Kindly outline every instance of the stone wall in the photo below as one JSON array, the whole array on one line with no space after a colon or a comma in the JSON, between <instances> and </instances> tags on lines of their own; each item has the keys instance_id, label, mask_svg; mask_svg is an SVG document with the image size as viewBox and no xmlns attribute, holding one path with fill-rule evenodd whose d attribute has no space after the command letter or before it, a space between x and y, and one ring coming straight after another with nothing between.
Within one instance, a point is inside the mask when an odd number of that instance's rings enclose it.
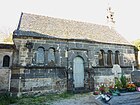
<instances>
[{"instance_id":1,"label":"stone wall","mask_svg":"<svg viewBox=\"0 0 140 105\"><path fill-rule=\"evenodd\" d=\"M93 90L93 84L96 84L96 82L104 82L105 79L100 79L104 76L108 80L113 78L112 68L115 63L115 51L119 51L119 64L124 72L124 73L129 74L131 73L132 69L132 61L135 61L135 55L134 48L133 46L125 45L101 43L94 42L81 40L68 40L56 39L30 38L26 39L26 37L22 37L24 38L15 38L14 40L16 47L17 50L14 52L14 56L13 65L15 65L12 70L12 80L14 85L17 81L17 86L19 85L18 80L20 75L22 77L21 82L22 82L21 86L21 90L24 91L31 91L42 90L55 91L59 90L58 86L59 87L63 86L64 87L60 90L67 90L74 91L75 89L74 84L73 86L74 81L73 76L73 62L74 58L78 56L82 58L84 61L84 89L87 90ZM45 56L43 65L38 65L36 62L36 54L37 50L40 46L44 48ZM54 48L55 50L55 61L53 64L49 64L48 59L47 61L47 56L49 48ZM98 56L100 50L104 50L104 66L100 66L99 64L99 60ZM107 54L108 50L112 50L112 65L107 65ZM62 78L59 77L59 72L61 72L60 67L67 75L63 76L61 73ZM26 46L29 41L31 46ZM133 65L136 66L136 64ZM59 84L59 86L56 85Z\"/></svg>"},{"instance_id":2,"label":"stone wall","mask_svg":"<svg viewBox=\"0 0 140 105\"><path fill-rule=\"evenodd\" d=\"M56 66L63 66L63 67L67 66L66 60L67 62L67 57L65 56L66 50L68 54L68 59L70 62L68 63L72 62L73 58L78 55L83 57L86 63L85 64L87 68L87 66L94 67L99 67L98 60L98 56L99 52L101 49L105 51L104 58L105 56L104 63L105 63L104 66L107 67L107 66L110 67L107 64L107 51L110 50L112 51L112 64L116 63L115 62L115 51L119 51L119 58L120 66L131 66L131 61L135 61L135 55L134 48L133 46L125 45L110 44L91 42L71 40L72 41L64 40L54 40L50 39L46 40L42 39L27 39L29 40L16 39L15 42L16 46L18 50L14 53L16 54L15 57L17 54L19 55L17 59L14 59L14 63L16 64L18 63L19 65L26 66L26 64L35 64L35 54L38 48L38 47L42 46L41 47L45 48L45 54L47 54L49 48L55 48ZM33 47L29 53L29 49L25 46L28 41L33 43ZM47 66L47 58L45 62ZM136 67L136 64L135 65Z\"/></svg>"},{"instance_id":3,"label":"stone wall","mask_svg":"<svg viewBox=\"0 0 140 105\"><path fill-rule=\"evenodd\" d=\"M0 69L0 92L4 92L9 91L10 87L11 71L10 69Z\"/></svg>"},{"instance_id":4,"label":"stone wall","mask_svg":"<svg viewBox=\"0 0 140 105\"><path fill-rule=\"evenodd\" d=\"M19 69L20 73L21 72L20 74L16 73L13 72L12 75L11 87L11 91L16 93L20 91L21 92L24 93L33 92L31 93L41 92L41 93L45 92L49 93L58 92L62 92L66 91L67 83L67 79L66 75L67 75L65 71L65 68L55 67L51 68L45 67L46 68L42 67L44 68L41 67L37 69L36 67L31 67L30 69L30 66L27 70L27 68ZM20 87L20 90L19 89Z\"/></svg>"},{"instance_id":5,"label":"stone wall","mask_svg":"<svg viewBox=\"0 0 140 105\"><path fill-rule=\"evenodd\" d=\"M9 48L9 50L7 47L7 49L3 47L3 48L0 49L0 92L3 92L10 91L10 85L11 73L11 69L10 68L12 64L12 59L13 49ZM4 61L3 63L4 59L4 56L9 56L10 60L9 63L9 67L3 67L4 63L3 65ZM5 46L7 45L2 45Z\"/></svg>"}]
</instances>

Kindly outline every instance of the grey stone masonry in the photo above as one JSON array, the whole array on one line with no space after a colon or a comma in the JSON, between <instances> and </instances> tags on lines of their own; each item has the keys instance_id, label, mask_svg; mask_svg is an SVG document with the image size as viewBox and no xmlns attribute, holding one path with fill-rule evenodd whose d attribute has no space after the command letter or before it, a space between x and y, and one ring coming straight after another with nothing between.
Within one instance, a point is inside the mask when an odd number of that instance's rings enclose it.
<instances>
[{"instance_id":1,"label":"grey stone masonry","mask_svg":"<svg viewBox=\"0 0 140 105\"><path fill-rule=\"evenodd\" d=\"M61 81L61 82L62 83L58 82L65 87L61 90L76 91L76 88L74 87L73 68L73 62L75 57L80 57L83 59L84 63L84 90L87 91L91 91L94 89L94 85L98 83L99 82L105 82L101 79L103 75L105 79L107 77L113 78L111 77L114 75L111 70L116 61L115 62L115 57L116 51L119 52L118 57L118 62L125 74L130 74L132 66L131 63L132 60L135 61L135 57L134 46L130 45L112 44L89 41L71 39L67 40L66 39L38 38L20 37L22 38L14 38L14 40L16 47L15 55L13 64L16 64L19 68L19 69L15 71L13 70L12 78L18 79L17 76L22 76L23 79L21 87L24 91L47 90L56 92L55 91L54 87L56 87L57 83L57 79ZM40 64L38 63L37 62L37 54L38 48L43 48L44 54L44 62ZM100 65L99 62L99 55L101 50L104 51L104 55L102 56L104 59L104 65ZM50 48L54 50L54 61L52 62L49 61L49 50ZM108 51L111 51L111 64L109 65L107 64L108 56ZM24 68L25 69L21 71L20 67ZM64 68L63 70L57 69L59 68ZM18 53L18 58L17 56Z\"/></svg>"}]
</instances>

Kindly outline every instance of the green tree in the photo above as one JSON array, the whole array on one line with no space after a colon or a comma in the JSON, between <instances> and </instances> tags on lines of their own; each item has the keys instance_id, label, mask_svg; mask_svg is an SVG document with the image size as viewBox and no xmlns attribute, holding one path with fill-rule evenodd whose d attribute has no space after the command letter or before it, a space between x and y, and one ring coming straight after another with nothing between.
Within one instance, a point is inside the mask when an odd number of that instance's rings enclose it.
<instances>
[{"instance_id":1,"label":"green tree","mask_svg":"<svg viewBox=\"0 0 140 105\"><path fill-rule=\"evenodd\" d=\"M2 40L6 43L13 43L12 34L11 34L9 35L7 35L9 36L3 39L5 40Z\"/></svg>"},{"instance_id":2,"label":"green tree","mask_svg":"<svg viewBox=\"0 0 140 105\"><path fill-rule=\"evenodd\" d=\"M138 39L132 42L139 51L140 51L140 39Z\"/></svg>"}]
</instances>

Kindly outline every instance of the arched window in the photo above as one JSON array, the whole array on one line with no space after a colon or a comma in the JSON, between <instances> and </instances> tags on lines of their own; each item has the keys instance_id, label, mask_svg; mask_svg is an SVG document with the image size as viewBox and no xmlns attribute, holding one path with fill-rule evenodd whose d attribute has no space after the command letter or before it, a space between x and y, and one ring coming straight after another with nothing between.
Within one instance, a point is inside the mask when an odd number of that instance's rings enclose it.
<instances>
[{"instance_id":1,"label":"arched window","mask_svg":"<svg viewBox=\"0 0 140 105\"><path fill-rule=\"evenodd\" d=\"M99 60L99 64L100 66L104 66L104 50L100 50L99 53L99 57L98 55Z\"/></svg>"},{"instance_id":2,"label":"arched window","mask_svg":"<svg viewBox=\"0 0 140 105\"><path fill-rule=\"evenodd\" d=\"M9 67L10 63L10 57L7 55L6 54L3 58L3 67Z\"/></svg>"},{"instance_id":3,"label":"arched window","mask_svg":"<svg viewBox=\"0 0 140 105\"><path fill-rule=\"evenodd\" d=\"M107 65L112 66L112 51L110 50L108 50L107 57Z\"/></svg>"},{"instance_id":4,"label":"arched window","mask_svg":"<svg viewBox=\"0 0 140 105\"><path fill-rule=\"evenodd\" d=\"M119 51L115 51L115 64L119 64Z\"/></svg>"},{"instance_id":5,"label":"arched window","mask_svg":"<svg viewBox=\"0 0 140 105\"><path fill-rule=\"evenodd\" d=\"M48 54L48 62L55 62L55 50L52 48L50 48Z\"/></svg>"},{"instance_id":6,"label":"arched window","mask_svg":"<svg viewBox=\"0 0 140 105\"><path fill-rule=\"evenodd\" d=\"M40 64L44 63L44 48L40 47L39 47L37 51L37 59L36 60L38 64Z\"/></svg>"}]
</instances>

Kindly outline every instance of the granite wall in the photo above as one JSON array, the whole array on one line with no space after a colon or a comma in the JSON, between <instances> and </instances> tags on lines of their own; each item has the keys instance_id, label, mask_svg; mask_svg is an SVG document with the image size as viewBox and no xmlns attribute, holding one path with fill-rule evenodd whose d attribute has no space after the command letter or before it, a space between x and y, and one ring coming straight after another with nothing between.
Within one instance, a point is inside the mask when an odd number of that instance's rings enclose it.
<instances>
[{"instance_id":1,"label":"granite wall","mask_svg":"<svg viewBox=\"0 0 140 105\"><path fill-rule=\"evenodd\" d=\"M3 49L5 48L2 49L1 47L0 52L0 92L3 92L10 91L10 86L11 72L11 68L10 70L12 63L12 58L13 48L12 51L9 47L9 49ZM10 59L8 63L9 63L9 66L7 67L4 66L4 57L7 56L10 58Z\"/></svg>"},{"instance_id":2,"label":"granite wall","mask_svg":"<svg viewBox=\"0 0 140 105\"><path fill-rule=\"evenodd\" d=\"M135 61L135 56L134 47L132 46L126 45L112 44L100 43L82 40L76 40L70 39L72 40L53 39L33 38L32 38L23 37L21 38L14 38L15 45L16 47L16 51L14 52L14 56L12 72L12 77L11 88L14 92L14 90L18 92L19 82L19 77L21 77L21 85L20 87L22 92L27 91L42 91L44 90L53 92L64 91L68 90L71 91L76 91L76 88L74 87L73 70L73 62L74 58L78 56L82 58L84 62L84 90L87 91L91 91L94 89L94 85L98 82L103 82L105 81L101 79L103 75L104 76L108 78L113 78L112 68L115 63L115 51L119 51L119 64L122 69L126 74L130 74L132 70L132 61ZM45 54L44 63L42 64L37 64L36 61L36 56L37 50L39 47L43 47L44 49ZM53 48L55 52L55 62L51 63L50 64L47 57L49 49L49 48ZM99 52L100 50L104 50L104 66L100 66L99 63ZM112 65L107 65L107 54L108 50L112 50ZM133 65L136 66L136 64Z\"/></svg>"}]
</instances>

